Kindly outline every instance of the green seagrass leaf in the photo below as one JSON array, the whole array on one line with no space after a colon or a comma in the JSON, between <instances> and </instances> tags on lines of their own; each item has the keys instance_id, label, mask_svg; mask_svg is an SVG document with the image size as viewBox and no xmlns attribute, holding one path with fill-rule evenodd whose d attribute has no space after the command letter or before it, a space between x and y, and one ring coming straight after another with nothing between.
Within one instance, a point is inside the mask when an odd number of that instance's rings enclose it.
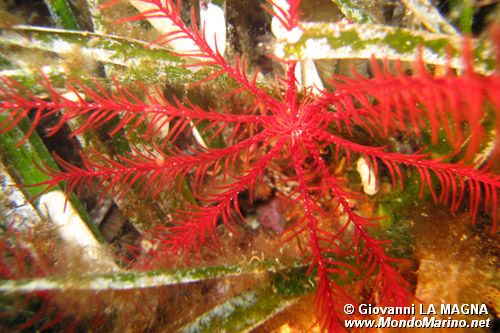
<instances>
[{"instance_id":1,"label":"green seagrass leaf","mask_svg":"<svg viewBox=\"0 0 500 333\"><path fill-rule=\"evenodd\" d=\"M463 44L463 37L459 35L453 35L433 33L373 24L337 23L314 23L302 23L303 34L297 42L293 43L282 42L278 43L275 49L275 56L292 59L370 59L374 57L380 59L415 62L418 58L418 54L421 53L422 59L426 64L443 65L449 65L455 68L463 68L462 54ZM473 40L475 53L473 61L477 72L490 75L495 69L495 54L488 41L481 39Z\"/></svg>"},{"instance_id":2,"label":"green seagrass leaf","mask_svg":"<svg viewBox=\"0 0 500 333\"><path fill-rule=\"evenodd\" d=\"M0 149L2 157L11 167L10 171L19 179L20 183L27 185L40 183L49 179L43 171L36 167L36 164L41 165L44 163L49 167L57 169L57 165L41 139L36 132L33 132L29 139L25 141L23 145L17 146L23 139L30 128L30 124L28 120L24 119L19 124L19 125L8 132L0 135ZM90 218L83 206L76 196L72 193L69 200L73 205L94 235L100 241L105 241L96 226L92 223ZM45 186L27 186L22 188L29 198L37 197L45 188ZM58 185L55 189L62 190Z\"/></svg>"},{"instance_id":3,"label":"green seagrass leaf","mask_svg":"<svg viewBox=\"0 0 500 333\"><path fill-rule=\"evenodd\" d=\"M256 262L248 264L230 264L217 266L199 267L181 269L161 270L157 270L142 272L117 272L101 274L96 274L80 276L58 276L28 279L24 280L6 280L0 281L0 292L9 293L29 292L49 290L126 290L142 288L158 287L203 281L208 279L232 277L236 277L245 274L256 274L264 272L273 272L287 268L281 264L274 261L268 260L261 262Z\"/></svg>"},{"instance_id":4,"label":"green seagrass leaf","mask_svg":"<svg viewBox=\"0 0 500 333\"><path fill-rule=\"evenodd\" d=\"M53 19L59 27L72 30L78 30L79 26L70 5L67 0L45 0L45 2Z\"/></svg>"},{"instance_id":5,"label":"green seagrass leaf","mask_svg":"<svg viewBox=\"0 0 500 333\"><path fill-rule=\"evenodd\" d=\"M214 332L218 330L226 332L245 332L257 326L263 322L288 306L294 303L297 299L289 299L282 297L275 297L271 288L266 288L258 291L253 290L232 298L200 316L194 321L180 330L183 333L191 333Z\"/></svg>"},{"instance_id":6,"label":"green seagrass leaf","mask_svg":"<svg viewBox=\"0 0 500 333\"><path fill-rule=\"evenodd\" d=\"M346 18L353 22L360 23L377 23L375 18L367 11L363 8L362 3L358 0L331 0L339 9L343 13Z\"/></svg>"},{"instance_id":7,"label":"green seagrass leaf","mask_svg":"<svg viewBox=\"0 0 500 333\"><path fill-rule=\"evenodd\" d=\"M41 170L35 167L33 161L41 161L39 152L44 151L43 155L48 154L49 156L46 163L52 167L56 166L43 144L43 143L36 133L33 134L33 145L30 139L20 146L15 146L24 138L25 134L19 126L12 130L0 136L0 146L2 149L2 157L7 160L11 166L11 170L20 178L23 184L34 184L42 182L48 179L47 175ZM32 198L43 191L44 186L37 186L35 187L25 187L24 191ZM22 122L25 128L27 121L23 120Z\"/></svg>"},{"instance_id":8,"label":"green seagrass leaf","mask_svg":"<svg viewBox=\"0 0 500 333\"><path fill-rule=\"evenodd\" d=\"M263 323L267 320L286 308L299 300L300 296L310 293L314 291L314 284L310 281L304 269L291 269L284 275L278 273L274 275L272 283L264 287L250 290L230 299L223 303L218 305L200 316L179 331L183 333L197 333L221 331L226 332L247 332Z\"/></svg>"},{"instance_id":9,"label":"green seagrass leaf","mask_svg":"<svg viewBox=\"0 0 500 333\"><path fill-rule=\"evenodd\" d=\"M470 33L472 30L472 25L474 13L474 1L470 0L450 0L449 2L450 10L451 14L450 15L455 22L463 33Z\"/></svg>"},{"instance_id":10,"label":"green seagrass leaf","mask_svg":"<svg viewBox=\"0 0 500 333\"><path fill-rule=\"evenodd\" d=\"M31 49L54 53L63 56L75 56L75 52L83 59L129 68L128 76L130 81L156 82L162 79L172 83L184 84L198 81L209 73L200 75L188 69L178 66L185 61L175 56L165 48L150 46L146 43L139 41L125 38L94 33L47 28L23 26L17 26L13 28L0 28L0 46L11 47L20 47L24 49Z\"/></svg>"},{"instance_id":11,"label":"green seagrass leaf","mask_svg":"<svg viewBox=\"0 0 500 333\"><path fill-rule=\"evenodd\" d=\"M433 32L439 33L452 34L450 35L458 34L457 30L443 17L439 11L430 0L403 0L403 2L408 9L410 9L417 19L428 29Z\"/></svg>"},{"instance_id":12,"label":"green seagrass leaf","mask_svg":"<svg viewBox=\"0 0 500 333\"><path fill-rule=\"evenodd\" d=\"M35 94L43 94L47 92L45 87L40 84L40 82L42 79L40 73L22 69L5 69L0 71L0 77L5 78L11 79L17 82L24 87L28 89ZM43 71L44 75L48 78L52 85L56 87L63 87L65 83L66 76L61 69L54 66L46 66ZM83 79L82 82L89 84L91 84L94 82Z\"/></svg>"}]
</instances>

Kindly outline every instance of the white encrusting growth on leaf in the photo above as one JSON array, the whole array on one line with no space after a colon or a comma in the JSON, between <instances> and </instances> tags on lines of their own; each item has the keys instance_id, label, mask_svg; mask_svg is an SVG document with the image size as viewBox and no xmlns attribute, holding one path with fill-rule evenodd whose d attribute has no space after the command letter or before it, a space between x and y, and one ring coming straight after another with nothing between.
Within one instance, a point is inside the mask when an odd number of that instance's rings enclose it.
<instances>
[{"instance_id":1,"label":"white encrusting growth on leaf","mask_svg":"<svg viewBox=\"0 0 500 333\"><path fill-rule=\"evenodd\" d=\"M375 173L373 167L368 164L365 158L362 157L357 160L357 166L356 170L357 170L361 178L364 193L371 195L375 195L378 191L378 185Z\"/></svg>"},{"instance_id":2,"label":"white encrusting growth on leaf","mask_svg":"<svg viewBox=\"0 0 500 333\"><path fill-rule=\"evenodd\" d=\"M226 39L226 23L225 19L224 12L220 7L215 5L209 2L206 6L200 6L200 15L201 23L200 27L204 30L204 36L207 42L213 51L217 51L223 55L225 51Z\"/></svg>"},{"instance_id":3,"label":"white encrusting growth on leaf","mask_svg":"<svg viewBox=\"0 0 500 333\"><path fill-rule=\"evenodd\" d=\"M204 28L204 35L207 42L213 51L217 51L223 55L225 51L226 37L226 25L224 11L218 6L210 3L205 6L201 6L200 11L200 30ZM163 16L161 17L148 17L147 21L164 36L174 35L179 31L179 27L174 24L168 17ZM188 38L179 38L169 41L168 46L173 48L175 51L183 53L194 53L199 52L199 48L194 41ZM136 0L130 0L130 4L142 13L159 9L156 5Z\"/></svg>"},{"instance_id":4,"label":"white encrusting growth on leaf","mask_svg":"<svg viewBox=\"0 0 500 333\"><path fill-rule=\"evenodd\" d=\"M163 35L168 35L175 34L179 30L177 26L168 18L163 16L155 18L148 17L147 20L151 25ZM185 38L180 38L172 40L168 43L168 46L179 52L195 52L200 51L198 47L191 39ZM158 10L157 5L149 3L144 2L139 0L130 0L130 4L136 8L139 12L144 13L150 11Z\"/></svg>"},{"instance_id":5,"label":"white encrusting growth on leaf","mask_svg":"<svg viewBox=\"0 0 500 333\"><path fill-rule=\"evenodd\" d=\"M103 247L95 238L87 226L73 206L67 199L65 194L60 191L52 191L41 196L39 200L39 209L45 216L49 220L56 225L58 233L63 241L68 245L81 250L81 259L86 262L92 263L92 265L110 270L117 270L118 268Z\"/></svg>"},{"instance_id":6,"label":"white encrusting growth on leaf","mask_svg":"<svg viewBox=\"0 0 500 333\"><path fill-rule=\"evenodd\" d=\"M301 38L303 34L303 31L301 27L295 27L290 30L288 30L279 19L285 20L286 19L283 15L280 10L289 11L290 7L287 0L277 0L273 2L273 8L275 15L272 19L271 28L273 33L280 43L296 44ZM315 65L314 60L310 59L307 59L298 63L295 70L295 74L297 81L297 86L300 88L304 87L307 88L311 88L314 94L319 94L324 88L324 86ZM283 58L284 56L284 51L278 49L274 52L278 57Z\"/></svg>"},{"instance_id":7,"label":"white encrusting growth on leaf","mask_svg":"<svg viewBox=\"0 0 500 333\"><path fill-rule=\"evenodd\" d=\"M273 8L275 15L272 19L271 28L274 35L280 40L285 41L289 43L295 43L299 41L304 31L299 27L295 27L289 30L282 24L280 20L286 20L286 19L280 9L286 12L289 11L290 7L287 0L274 0L273 3Z\"/></svg>"}]
</instances>

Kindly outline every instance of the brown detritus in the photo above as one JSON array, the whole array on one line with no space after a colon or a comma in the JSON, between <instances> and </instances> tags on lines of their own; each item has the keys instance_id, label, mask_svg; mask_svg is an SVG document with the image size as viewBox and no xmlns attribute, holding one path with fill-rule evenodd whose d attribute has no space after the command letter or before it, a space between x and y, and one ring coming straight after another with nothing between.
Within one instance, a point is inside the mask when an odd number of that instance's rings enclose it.
<instances>
[{"instance_id":1,"label":"brown detritus","mask_svg":"<svg viewBox=\"0 0 500 333\"><path fill-rule=\"evenodd\" d=\"M484 248L490 243L481 240L485 237L489 237L486 232L482 234L477 234L473 227L464 222L469 219L468 215L463 213L453 215L443 210L430 209L428 205L416 211L413 217L414 223L414 233L416 241L416 250L415 254L419 262L419 267L417 275L418 279L415 296L426 304L480 304L492 298L484 293L492 290L491 285L498 281L498 273L496 265L497 258ZM454 319L494 319L491 315L474 317L468 316L453 316ZM468 332L468 329L457 329L461 332Z\"/></svg>"}]
</instances>

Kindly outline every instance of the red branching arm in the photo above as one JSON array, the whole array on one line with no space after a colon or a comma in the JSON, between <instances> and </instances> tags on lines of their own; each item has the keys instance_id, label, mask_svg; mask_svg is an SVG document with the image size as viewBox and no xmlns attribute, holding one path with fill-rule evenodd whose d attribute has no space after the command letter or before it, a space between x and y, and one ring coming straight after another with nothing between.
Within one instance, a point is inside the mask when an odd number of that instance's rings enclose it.
<instances>
[{"instance_id":1,"label":"red branching arm","mask_svg":"<svg viewBox=\"0 0 500 333\"><path fill-rule=\"evenodd\" d=\"M371 275L376 273L375 284L375 291L381 295L381 301L393 306L406 304L410 297L409 286L392 266L397 260L389 257L385 252L383 246L384 242L377 240L368 234L366 228L373 223L367 219L355 213L349 204L348 199L352 196L340 184L336 177L331 175L326 164L314 143L309 138L301 137L300 142L307 154L301 153L302 151L297 144L292 152L299 185L299 196L304 205L307 228L301 228L302 232L309 229L310 244L313 260L313 265L318 269L318 277L320 281L318 298L322 317L325 321L322 327L335 331L341 331L343 322L339 322L342 311L340 306L353 301L344 296L339 288L331 279L330 274L338 274L347 269L365 275L367 280ZM318 192L329 192L339 205L342 216L348 217L346 222L336 221L337 227L334 232L320 229L318 219L314 216L319 216L328 221L333 221L330 213L324 212L313 199L312 194ZM344 257L350 248L356 260L358 269L353 268L338 260L331 258L331 256ZM311 175L321 175L319 185L308 185ZM307 156L312 157L314 162L308 162L307 171L302 164Z\"/></svg>"},{"instance_id":2,"label":"red branching arm","mask_svg":"<svg viewBox=\"0 0 500 333\"><path fill-rule=\"evenodd\" d=\"M269 163L279 155L284 145L285 140L281 139L264 155L254 163L246 167L244 175L234 177L235 181L215 189L221 192L209 195L199 199L208 206L200 207L193 206L189 211L177 211L173 216L173 222L175 226L167 228L167 236L163 238L162 243L171 250L175 251L182 250L186 253L192 252L199 252L202 247L207 244L207 238L214 244L218 244L216 229L218 221L221 219L225 226L232 230L235 223L235 215L243 221L245 220L239 209L238 196L242 191L247 190L253 194L255 184L262 176L265 169Z\"/></svg>"},{"instance_id":3,"label":"red branching arm","mask_svg":"<svg viewBox=\"0 0 500 333\"><path fill-rule=\"evenodd\" d=\"M480 142L485 136L484 125L484 109L491 102L495 107L497 121L500 117L500 80L497 75L486 77L473 73L471 69L460 76L449 75L442 77L435 77L425 70L424 65L420 62L416 69L416 76L406 76L400 68L393 74L387 68L383 69L374 61L372 65L375 74L374 78L363 78L359 74L354 78L336 76L332 82L336 90L331 93L325 93L322 98L325 105L332 104L336 112L341 114L336 118L349 119L342 115L347 113L348 117L356 116L380 133L386 135L390 132L399 131L416 134L420 137L422 130L430 127L432 143L437 143L439 130L443 129L449 141L455 148L459 149L468 137L466 159L470 158L478 149ZM467 130L464 130L464 123L468 124ZM465 63L471 62L466 58Z\"/></svg>"},{"instance_id":4,"label":"red branching arm","mask_svg":"<svg viewBox=\"0 0 500 333\"><path fill-rule=\"evenodd\" d=\"M233 186L216 205L207 207L191 206L189 211L177 211L172 216L174 225L166 229L167 235L162 240L162 244L166 246L170 251L176 252L180 251L186 254L192 252L197 253L205 246L213 246L218 244L218 239L216 230L219 220L223 222L225 226L234 232L235 218L234 213L236 213L240 219L244 220L243 216L239 210L238 199L238 193L244 190L246 185L242 182L231 184Z\"/></svg>"},{"instance_id":5,"label":"red branching arm","mask_svg":"<svg viewBox=\"0 0 500 333\"><path fill-rule=\"evenodd\" d=\"M361 145L325 132L322 139L336 145L337 149L342 148L348 155L348 159L350 153L357 153L365 157L374 168L377 174L379 159L386 165L392 177L394 183L399 182L401 188L403 183L400 166L404 165L412 167L417 170L422 181L421 190L421 196L424 192L424 188L428 188L435 202L446 203L450 204L452 211L458 210L466 195L469 195L469 209L474 222L482 205L485 211L492 213L493 217L492 229L496 231L497 220L498 192L500 188L500 176L492 174L462 163L448 163L438 160L429 159L426 154L415 154L409 155L387 152L380 148ZM435 192L432 174L438 179L440 187L440 193Z\"/></svg>"},{"instance_id":6,"label":"red branching arm","mask_svg":"<svg viewBox=\"0 0 500 333\"><path fill-rule=\"evenodd\" d=\"M49 259L40 249L41 244L35 240L32 232L25 233L18 229L12 224L7 226L0 238L0 279L19 279L46 276L51 273L51 263ZM45 244L45 246L51 246L54 244Z\"/></svg>"},{"instance_id":7,"label":"red branching arm","mask_svg":"<svg viewBox=\"0 0 500 333\"><path fill-rule=\"evenodd\" d=\"M271 7L265 6L263 7L267 12L278 19L285 29L289 31L299 26L299 19L301 14L300 5L301 0L267 0ZM286 1L286 4L283 2Z\"/></svg>"},{"instance_id":8,"label":"red branching arm","mask_svg":"<svg viewBox=\"0 0 500 333\"><path fill-rule=\"evenodd\" d=\"M120 116L120 121L111 131L111 136L126 127L131 132L142 124L146 124L147 129L143 136L154 139L162 128L167 128L170 122L176 121L176 126L170 127L169 135L162 140L165 142L173 139L183 130L193 126L200 121L209 121L211 129L218 133L231 124L236 128L244 124L250 127L254 126L265 121L266 116L224 114L211 110L204 110L192 104L184 104L177 100L170 104L159 90L154 95L142 87L146 97L145 101L140 100L126 89L115 82L114 92L108 92L103 87L95 82L96 89L77 81L69 82L66 89L73 94L73 98L66 97L55 90L46 77L39 82L45 87L51 98L47 100L35 96L15 81L5 78L0 78L4 85L0 85L0 114L7 115L0 124L0 134L8 131L31 112L36 112L31 127L26 137L30 135L40 120L57 112L61 112L62 116L58 123L49 129L48 135L56 133L66 121L79 117L83 122L74 130L73 135L103 126L116 116Z\"/></svg>"},{"instance_id":9,"label":"red branching arm","mask_svg":"<svg viewBox=\"0 0 500 333\"><path fill-rule=\"evenodd\" d=\"M32 111L34 114L33 121L25 136L18 145L23 144L31 135L35 129L38 122L43 118L55 113L61 109L64 103L61 100L62 97L56 92L47 80L39 82L47 91L52 99L48 102L36 96L16 81L6 78L0 77L0 116L4 117L0 119L0 134L8 132L12 129Z\"/></svg>"},{"instance_id":10,"label":"red branching arm","mask_svg":"<svg viewBox=\"0 0 500 333\"><path fill-rule=\"evenodd\" d=\"M257 70L250 79L246 73L246 63L244 58L237 57L234 66L230 65L224 58L217 48L215 50L211 48L210 44L206 39L203 32L199 30L193 10L191 14L192 28L188 27L182 20L181 15L181 0L176 4L171 0L138 0L144 3L151 5L152 9L128 18L122 19L121 22L156 18L164 18L173 24L176 28L176 30L166 35L161 36L154 44L163 46L168 44L174 40L183 39L192 41L197 48L196 50L178 51L179 55L192 57L199 60L190 65L186 65L191 67L206 66L213 66L221 68L206 79L212 79L226 73L237 82L264 103L271 106L277 106L278 102L268 93L256 85L258 72ZM102 7L104 8L109 7L120 1L112 1Z\"/></svg>"},{"instance_id":11,"label":"red branching arm","mask_svg":"<svg viewBox=\"0 0 500 333\"><path fill-rule=\"evenodd\" d=\"M304 209L304 219L294 226L300 230L297 232L307 232L309 237L309 247L311 264L310 269L316 269L318 278L317 287L317 304L321 327L332 332L345 331L342 320L343 306L348 303L355 303L347 293L337 284L332 279L330 274L343 275L346 269L355 270L347 264L337 261L332 257L340 253L334 249L339 247L334 244L336 239L330 237L331 233L320 229L318 217L325 215L324 211L319 207L311 195L310 177L313 172L306 168L304 164L309 155L303 151L298 141L291 148L290 154L293 160L293 165L296 175L296 179L298 183L298 196L296 200L300 201L303 205ZM313 146L308 148L316 149Z\"/></svg>"},{"instance_id":12,"label":"red branching arm","mask_svg":"<svg viewBox=\"0 0 500 333\"><path fill-rule=\"evenodd\" d=\"M329 185L332 193L340 205L342 213L346 215L348 219L348 223L354 225L354 234L352 237L352 246L358 262L361 266L361 269L367 278L371 277L373 273L376 273L374 292L380 295L379 300L381 306L403 306L407 305L411 297L409 289L409 285L405 280L390 264L399 261L388 256L383 247L384 242L377 240L368 234L366 228L369 223L367 219L355 213L349 205L345 192L338 184L336 184L333 177L329 177Z\"/></svg>"},{"instance_id":13,"label":"red branching arm","mask_svg":"<svg viewBox=\"0 0 500 333\"><path fill-rule=\"evenodd\" d=\"M126 194L131 187L135 186L142 191L143 195L155 197L162 191L172 189L187 173L194 171L195 184L193 190L195 194L202 188L204 179L203 175L210 169L215 173L220 171L226 178L235 173L233 159L246 151L254 149L261 141L266 139L267 133L263 132L250 139L244 140L232 146L219 149L209 149L205 151L193 151L194 155L174 149L167 149L166 153L158 148L151 150L144 147L141 151L135 148L132 153L123 156L119 156L114 160L98 152L93 152L93 159L83 157L83 167L77 167L55 155L56 162L61 166L62 171L44 165L41 168L52 177L46 181L32 186L47 185L45 192L60 183L66 183L66 193L81 189L84 185L91 186L93 179L100 179L98 191L102 197L109 195L118 198Z\"/></svg>"}]
</instances>

